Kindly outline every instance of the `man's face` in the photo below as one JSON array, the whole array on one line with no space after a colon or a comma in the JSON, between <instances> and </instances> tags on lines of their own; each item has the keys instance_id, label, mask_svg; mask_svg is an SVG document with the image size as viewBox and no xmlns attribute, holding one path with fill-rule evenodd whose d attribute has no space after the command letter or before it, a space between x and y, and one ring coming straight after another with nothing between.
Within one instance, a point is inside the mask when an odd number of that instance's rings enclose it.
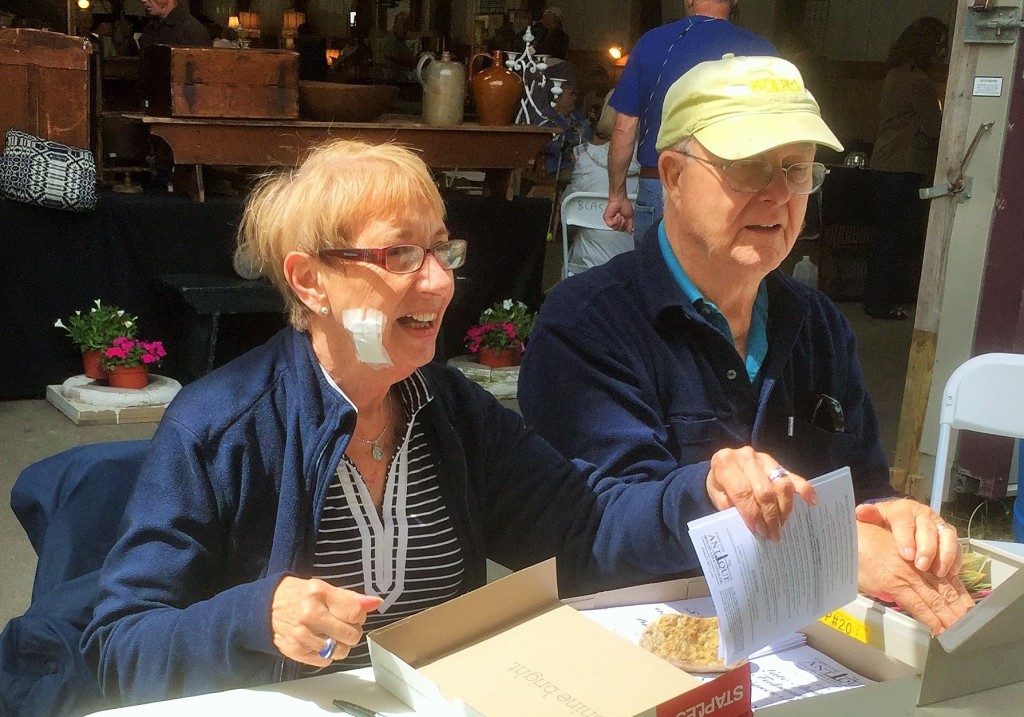
<instances>
[{"instance_id":1,"label":"man's face","mask_svg":"<svg viewBox=\"0 0 1024 717\"><path fill-rule=\"evenodd\" d=\"M143 4L150 15L159 18L165 17L176 5L176 0L142 0Z\"/></svg>"},{"instance_id":2,"label":"man's face","mask_svg":"<svg viewBox=\"0 0 1024 717\"><path fill-rule=\"evenodd\" d=\"M541 23L547 30L553 30L559 26L559 17L552 12L546 11L542 14Z\"/></svg>"},{"instance_id":3,"label":"man's face","mask_svg":"<svg viewBox=\"0 0 1024 717\"><path fill-rule=\"evenodd\" d=\"M779 265L792 249L803 224L809 196L793 194L787 186L785 175L778 168L814 159L815 147L811 143L787 145L750 158L766 161L776 169L768 185L759 192L741 192L730 187L723 170L670 150L665 152L659 162L665 181L666 204L665 211L666 232L676 253L687 272L696 280L698 276L729 276L740 282L745 278L758 281ZM723 164L729 163L713 155L695 140L690 142L686 151L697 157Z\"/></svg>"}]
</instances>

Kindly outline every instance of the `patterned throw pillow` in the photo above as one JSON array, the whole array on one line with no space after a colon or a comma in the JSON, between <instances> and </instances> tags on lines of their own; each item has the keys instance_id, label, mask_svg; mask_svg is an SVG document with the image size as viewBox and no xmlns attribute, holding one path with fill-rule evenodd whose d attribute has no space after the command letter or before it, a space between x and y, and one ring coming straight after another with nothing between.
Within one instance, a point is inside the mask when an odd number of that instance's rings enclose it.
<instances>
[{"instance_id":1,"label":"patterned throw pillow","mask_svg":"<svg viewBox=\"0 0 1024 717\"><path fill-rule=\"evenodd\" d=\"M10 128L6 133L6 148L0 159L0 193L13 200L50 208L75 211L94 210L96 203L96 167L92 153L88 150L67 146Z\"/></svg>"}]
</instances>

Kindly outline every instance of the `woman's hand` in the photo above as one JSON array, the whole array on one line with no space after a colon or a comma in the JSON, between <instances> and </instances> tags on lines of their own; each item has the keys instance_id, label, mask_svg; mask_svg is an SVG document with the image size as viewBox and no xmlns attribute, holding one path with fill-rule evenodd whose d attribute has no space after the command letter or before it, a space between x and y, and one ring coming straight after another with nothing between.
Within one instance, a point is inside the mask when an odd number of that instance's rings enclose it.
<instances>
[{"instance_id":1,"label":"woman's hand","mask_svg":"<svg viewBox=\"0 0 1024 717\"><path fill-rule=\"evenodd\" d=\"M776 542L781 539L781 530L792 511L794 495L799 495L809 506L817 503L814 489L804 478L780 469L778 462L768 454L756 452L750 446L738 449L721 449L712 456L705 488L711 501L720 510L735 506L750 531Z\"/></svg>"},{"instance_id":2,"label":"woman's hand","mask_svg":"<svg viewBox=\"0 0 1024 717\"><path fill-rule=\"evenodd\" d=\"M858 588L862 593L889 602L894 602L912 617L928 626L937 635L950 626L973 606L974 602L955 573L941 578L930 572L918 570L898 553L894 533L879 525L857 521L859 562Z\"/></svg>"},{"instance_id":3,"label":"woman's hand","mask_svg":"<svg viewBox=\"0 0 1024 717\"><path fill-rule=\"evenodd\" d=\"M301 663L319 667L328 666L332 661L344 659L352 647L358 643L363 634L362 628L368 612L375 610L383 602L381 598L364 595L333 586L319 579L305 579L289 576L282 579L274 593L271 609L271 625L274 644L284 656ZM329 637L336 646L328 657L321 657Z\"/></svg>"},{"instance_id":4,"label":"woman's hand","mask_svg":"<svg viewBox=\"0 0 1024 717\"><path fill-rule=\"evenodd\" d=\"M929 571L937 577L956 576L961 568L962 554L956 529L944 521L926 505L910 498L900 498L881 502L859 505L856 509L856 520L885 528L892 533L898 553L901 557L920 571Z\"/></svg>"}]
</instances>

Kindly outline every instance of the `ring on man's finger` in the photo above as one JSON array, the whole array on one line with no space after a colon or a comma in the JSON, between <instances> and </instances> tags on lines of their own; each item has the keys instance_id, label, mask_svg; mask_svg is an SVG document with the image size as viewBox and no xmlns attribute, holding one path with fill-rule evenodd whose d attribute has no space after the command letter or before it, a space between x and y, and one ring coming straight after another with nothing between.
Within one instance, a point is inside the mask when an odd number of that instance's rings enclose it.
<instances>
[{"instance_id":1,"label":"ring on man's finger","mask_svg":"<svg viewBox=\"0 0 1024 717\"><path fill-rule=\"evenodd\" d=\"M336 643L334 639L330 637L327 637L324 647L318 653L321 658L331 660L336 648Z\"/></svg>"},{"instance_id":2,"label":"ring on man's finger","mask_svg":"<svg viewBox=\"0 0 1024 717\"><path fill-rule=\"evenodd\" d=\"M768 477L769 481L773 482L782 477L789 475L788 471L780 465L768 473Z\"/></svg>"},{"instance_id":3,"label":"ring on man's finger","mask_svg":"<svg viewBox=\"0 0 1024 717\"><path fill-rule=\"evenodd\" d=\"M954 526L944 522L936 523L936 531L940 532L945 529L955 529Z\"/></svg>"}]
</instances>

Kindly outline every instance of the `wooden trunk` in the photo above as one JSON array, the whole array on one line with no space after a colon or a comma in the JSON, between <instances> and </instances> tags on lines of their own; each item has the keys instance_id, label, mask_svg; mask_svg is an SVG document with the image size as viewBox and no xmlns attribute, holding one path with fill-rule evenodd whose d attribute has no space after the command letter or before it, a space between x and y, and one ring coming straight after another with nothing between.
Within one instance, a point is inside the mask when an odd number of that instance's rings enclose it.
<instances>
[{"instance_id":1,"label":"wooden trunk","mask_svg":"<svg viewBox=\"0 0 1024 717\"><path fill-rule=\"evenodd\" d=\"M157 45L146 49L142 63L146 113L153 116L258 119L293 119L298 117L298 53L286 50L271 50L177 47Z\"/></svg>"},{"instance_id":2,"label":"wooden trunk","mask_svg":"<svg viewBox=\"0 0 1024 717\"><path fill-rule=\"evenodd\" d=\"M89 45L79 38L48 31L18 28L0 30L0 150L5 146L4 130L14 128L68 145L85 149L90 148L89 107Z\"/></svg>"}]
</instances>

